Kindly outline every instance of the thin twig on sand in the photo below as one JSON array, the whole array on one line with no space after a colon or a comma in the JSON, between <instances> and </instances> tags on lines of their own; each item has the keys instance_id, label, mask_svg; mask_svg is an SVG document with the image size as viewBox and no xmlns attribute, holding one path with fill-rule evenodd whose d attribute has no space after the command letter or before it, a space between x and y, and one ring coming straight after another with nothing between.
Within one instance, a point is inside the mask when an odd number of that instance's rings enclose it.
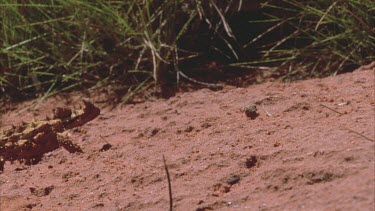
<instances>
[{"instance_id":1,"label":"thin twig on sand","mask_svg":"<svg viewBox=\"0 0 375 211\"><path fill-rule=\"evenodd\" d=\"M319 105L332 111L341 115L344 115L344 113L342 113L336 110L322 104L319 104Z\"/></svg>"},{"instance_id":2,"label":"thin twig on sand","mask_svg":"<svg viewBox=\"0 0 375 211\"><path fill-rule=\"evenodd\" d=\"M163 154L163 160L165 169L167 176L168 183L169 193L170 209L168 210L172 211L173 209L173 203L172 190L170 176L166 162L165 157Z\"/></svg>"}]
</instances>

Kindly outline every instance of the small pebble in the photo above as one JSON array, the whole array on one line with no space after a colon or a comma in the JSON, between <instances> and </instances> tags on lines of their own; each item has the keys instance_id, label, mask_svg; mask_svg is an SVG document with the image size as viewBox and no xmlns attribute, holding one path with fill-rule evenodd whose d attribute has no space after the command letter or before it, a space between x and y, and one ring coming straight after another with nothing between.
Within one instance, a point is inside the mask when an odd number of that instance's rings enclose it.
<instances>
[{"instance_id":1,"label":"small pebble","mask_svg":"<svg viewBox=\"0 0 375 211\"><path fill-rule=\"evenodd\" d=\"M227 180L227 184L232 185L237 183L238 181L239 183L240 177L239 176L235 176Z\"/></svg>"}]
</instances>

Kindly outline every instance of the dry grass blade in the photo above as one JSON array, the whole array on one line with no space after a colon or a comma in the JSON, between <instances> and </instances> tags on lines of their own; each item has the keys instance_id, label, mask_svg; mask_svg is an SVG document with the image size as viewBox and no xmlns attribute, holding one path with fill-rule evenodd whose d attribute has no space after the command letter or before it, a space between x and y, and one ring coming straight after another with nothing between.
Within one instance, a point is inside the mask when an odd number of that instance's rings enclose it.
<instances>
[{"instance_id":1,"label":"dry grass blade","mask_svg":"<svg viewBox=\"0 0 375 211\"><path fill-rule=\"evenodd\" d=\"M322 22L326 16L329 12L330 11L331 11L333 7L338 3L336 2L334 2L327 10L324 14L320 19L316 25L315 30L318 30L319 27Z\"/></svg>"},{"instance_id":2,"label":"dry grass blade","mask_svg":"<svg viewBox=\"0 0 375 211\"><path fill-rule=\"evenodd\" d=\"M169 209L171 211L173 210L173 202L172 189L170 176L167 164L166 165L166 160L164 155L163 154L163 159L164 167L166 172L168 183L169 199L169 203L170 201L169 206L170 204Z\"/></svg>"},{"instance_id":3,"label":"dry grass blade","mask_svg":"<svg viewBox=\"0 0 375 211\"><path fill-rule=\"evenodd\" d=\"M336 110L322 104L319 104L319 105L332 111L338 114L343 115L345 114L343 113L342 113Z\"/></svg>"},{"instance_id":4,"label":"dry grass blade","mask_svg":"<svg viewBox=\"0 0 375 211\"><path fill-rule=\"evenodd\" d=\"M213 0L210 0L210 2L214 7L217 13L218 13L221 20L224 26L224 28L229 37L233 37L231 38L235 39L235 36L232 31L228 23L227 22L225 17L217 6Z\"/></svg>"},{"instance_id":5,"label":"dry grass blade","mask_svg":"<svg viewBox=\"0 0 375 211\"><path fill-rule=\"evenodd\" d=\"M360 133L345 127L343 128L347 130L348 130L348 131L356 134L369 141L374 142L375 142L375 139L373 139L369 138L364 135Z\"/></svg>"}]
</instances>

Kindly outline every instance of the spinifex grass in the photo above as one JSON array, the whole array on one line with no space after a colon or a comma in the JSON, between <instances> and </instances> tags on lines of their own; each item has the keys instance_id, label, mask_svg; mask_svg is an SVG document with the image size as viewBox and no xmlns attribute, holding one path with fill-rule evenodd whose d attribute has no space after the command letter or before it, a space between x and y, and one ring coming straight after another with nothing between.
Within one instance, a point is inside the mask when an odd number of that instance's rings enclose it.
<instances>
[{"instance_id":1,"label":"spinifex grass","mask_svg":"<svg viewBox=\"0 0 375 211\"><path fill-rule=\"evenodd\" d=\"M341 72L351 67L360 65L375 59L374 53L375 45L375 2L371 0L353 1L320 0L316 1L281 0L272 0L262 4L262 13L268 18L258 21L262 27L269 26L252 38L248 38L242 34L240 40L236 33L243 30L234 30L229 18L241 10L241 6L250 3L241 0L229 1L212 0L206 1L195 0L185 1L174 0L170 1L143 0L113 1L91 0L26 0L20 1L0 0L0 96L18 97L22 98L42 94L46 97L61 91L111 85L116 89L126 90L121 101L126 101L155 85L178 83L178 62L184 60L186 65L190 58L213 52L232 62L232 66L251 67L275 65L289 77L322 76ZM253 57L246 55L248 48L254 48L260 56L258 60L248 59ZM247 32L259 31L251 29Z\"/></svg>"},{"instance_id":2,"label":"spinifex grass","mask_svg":"<svg viewBox=\"0 0 375 211\"><path fill-rule=\"evenodd\" d=\"M336 74L355 67L362 65L375 59L375 1L370 0L356 1L352 0L348 1L324 0L313 1L283 0L281 1L270 1L262 5L264 10L268 17L265 22L269 21L271 30L266 31L249 44L257 43L260 40L268 40L272 34L274 40L266 42L260 50L262 56L260 60L235 64L233 65L240 66L266 64L275 64L280 67L276 71L284 70L286 73L286 77L319 77L331 74Z\"/></svg>"},{"instance_id":3,"label":"spinifex grass","mask_svg":"<svg viewBox=\"0 0 375 211\"><path fill-rule=\"evenodd\" d=\"M15 3L11 0L0 0L1 22L0 38L1 42L0 55L0 96L18 97L33 96L38 93L43 93L47 96L63 90L67 90L77 87L83 88L101 84L118 83L131 94L140 89L139 85L150 81L150 75L156 80L161 62L169 63L169 51L174 51L174 29L171 23L174 17L176 0L154 5L152 0L138 1L63 0L48 1L31 0Z\"/></svg>"}]
</instances>

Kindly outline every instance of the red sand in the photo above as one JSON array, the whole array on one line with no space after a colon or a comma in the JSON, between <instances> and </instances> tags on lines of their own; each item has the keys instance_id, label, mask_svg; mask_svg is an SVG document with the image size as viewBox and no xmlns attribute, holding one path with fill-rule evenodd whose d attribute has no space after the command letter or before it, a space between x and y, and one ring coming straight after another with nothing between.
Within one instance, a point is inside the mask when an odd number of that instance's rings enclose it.
<instances>
[{"instance_id":1,"label":"red sand","mask_svg":"<svg viewBox=\"0 0 375 211\"><path fill-rule=\"evenodd\" d=\"M102 108L102 113L97 119L78 129L70 131L72 138L82 146L84 153L72 154L62 149L46 154L40 163L31 166L6 162L4 173L0 175L0 210L167 210L169 206L167 181L162 158L165 154L171 176L174 210L375 210L375 161L374 81L375 69L373 65L354 72L333 77L288 83L267 83L246 88L225 89L216 92L205 89L193 92L181 93L168 100L156 100L134 105L129 105L111 110L100 103L100 97L92 97L92 101ZM20 103L16 109L2 115L0 121L1 127L7 127L22 120L41 119L58 105L78 105L82 96L76 93L66 97L53 97L39 105L36 110L31 110L31 102ZM239 109L250 104L257 104L259 116L252 121ZM113 147L106 151L100 151L107 141Z\"/></svg>"}]
</instances>

